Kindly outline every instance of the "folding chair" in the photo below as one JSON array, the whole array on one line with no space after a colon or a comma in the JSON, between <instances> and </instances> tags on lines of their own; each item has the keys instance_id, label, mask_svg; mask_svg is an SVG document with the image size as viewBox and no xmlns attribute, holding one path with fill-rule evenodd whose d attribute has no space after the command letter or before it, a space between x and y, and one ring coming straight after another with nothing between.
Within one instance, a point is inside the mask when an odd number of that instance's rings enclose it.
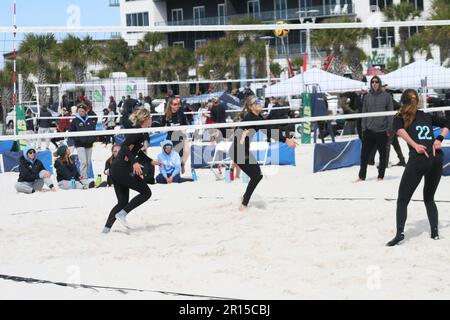
<instances>
[{"instance_id":1,"label":"folding chair","mask_svg":"<svg viewBox=\"0 0 450 320\"><path fill-rule=\"evenodd\" d=\"M214 170L214 165L222 165L226 168L230 168L232 161L229 155L229 151L231 147L232 143L233 142L227 141L222 141L216 145L212 161L207 162L208 165L210 165L210 170L213 172L217 179L222 179ZM221 157L218 157L220 153Z\"/></svg>"},{"instance_id":2,"label":"folding chair","mask_svg":"<svg viewBox=\"0 0 450 320\"><path fill-rule=\"evenodd\" d=\"M262 142L252 142L250 145L250 152L256 152L257 154L256 159L258 159L259 152L264 152L263 159L264 160L257 160L258 163L264 166L265 166L267 161L269 148L269 143L265 141L260 141Z\"/></svg>"}]
</instances>

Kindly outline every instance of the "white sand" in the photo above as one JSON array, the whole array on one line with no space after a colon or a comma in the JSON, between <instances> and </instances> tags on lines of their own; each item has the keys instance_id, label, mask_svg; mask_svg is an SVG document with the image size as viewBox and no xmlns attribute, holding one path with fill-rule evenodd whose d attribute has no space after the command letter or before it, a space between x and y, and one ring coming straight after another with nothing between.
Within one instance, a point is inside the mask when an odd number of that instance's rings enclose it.
<instances>
[{"instance_id":1,"label":"white sand","mask_svg":"<svg viewBox=\"0 0 450 320\"><path fill-rule=\"evenodd\" d=\"M416 298L450 299L450 203L439 203L441 240L435 242L429 238L429 228L424 205L419 202L411 202L406 230L406 241L400 246L388 248L383 245L394 236L396 202L384 198L395 198L403 168L388 168L386 181L376 182L376 169L369 166L368 181L362 184L353 184L358 171L356 167L312 175L312 146L302 146L297 149L297 167L265 168L277 172L261 182L246 213L236 211L246 186L240 181L229 184L216 180L208 170L197 170L199 182L167 186L152 186L153 198L128 216L133 231L128 235L118 223L109 236L100 233L109 212L115 201L114 189L44 193L29 195L17 194L13 188L18 174L0 174L0 274L82 284L142 289L150 292L130 292L126 295L116 291L65 288L52 285L29 284L0 280L0 298L108 298L177 299L185 297L163 295L149 291L169 291L210 296L255 299L366 298L383 299ZM95 171L100 173L109 150L97 145L94 151ZM450 177L442 180L436 198L440 200L449 200ZM317 197L341 197L372 198L376 200L346 201L317 201ZM421 199L421 184L413 199ZM392 151L392 162L396 154Z\"/></svg>"}]
</instances>

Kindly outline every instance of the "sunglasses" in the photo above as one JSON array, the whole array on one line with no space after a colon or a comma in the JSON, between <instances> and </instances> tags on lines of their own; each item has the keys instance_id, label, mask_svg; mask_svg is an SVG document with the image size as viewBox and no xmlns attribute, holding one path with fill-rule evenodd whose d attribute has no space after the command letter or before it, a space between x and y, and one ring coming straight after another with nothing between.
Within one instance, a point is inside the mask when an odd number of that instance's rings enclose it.
<instances>
[{"instance_id":1,"label":"sunglasses","mask_svg":"<svg viewBox=\"0 0 450 320\"><path fill-rule=\"evenodd\" d=\"M379 83L379 81L378 81L374 80L376 81L371 81L371 83Z\"/></svg>"},{"instance_id":2,"label":"sunglasses","mask_svg":"<svg viewBox=\"0 0 450 320\"><path fill-rule=\"evenodd\" d=\"M256 99L253 104L254 105L261 105L262 103L263 102L259 99Z\"/></svg>"},{"instance_id":3,"label":"sunglasses","mask_svg":"<svg viewBox=\"0 0 450 320\"><path fill-rule=\"evenodd\" d=\"M35 154L37 152L33 150L31 150L26 153L30 155L32 154Z\"/></svg>"}]
</instances>

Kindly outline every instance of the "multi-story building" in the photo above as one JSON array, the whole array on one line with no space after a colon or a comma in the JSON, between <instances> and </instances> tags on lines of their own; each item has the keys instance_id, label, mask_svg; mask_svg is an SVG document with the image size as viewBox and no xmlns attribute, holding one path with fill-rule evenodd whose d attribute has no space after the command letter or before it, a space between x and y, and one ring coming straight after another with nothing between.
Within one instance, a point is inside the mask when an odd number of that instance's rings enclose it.
<instances>
[{"instance_id":1,"label":"multi-story building","mask_svg":"<svg viewBox=\"0 0 450 320\"><path fill-rule=\"evenodd\" d=\"M176 32L168 33L165 45L171 45L194 49L202 45L208 40L222 36L223 32L195 32L195 25L228 25L232 20L248 17L254 17L266 23L274 23L281 20L290 23L308 22L319 23L323 22L325 18L340 17L358 18L367 23L372 20L383 19L383 12L387 6L402 2L411 2L423 13L421 18L426 19L429 14L432 0L183 0L109 0L113 3L120 6L121 26L169 26L174 25L193 26L193 32ZM400 39L399 28L373 28L371 37L361 42L361 46L370 58L367 64L384 64L388 58L393 56L393 49ZM307 35L305 30L290 31L286 40L286 47L290 57L301 55L307 50ZM283 49L280 38L273 38L270 45L275 48L279 57L283 57ZM125 33L121 35L127 40L131 46L135 45L142 35ZM412 35L421 29L417 27L408 27L408 33ZM312 56L318 58L317 52L313 49ZM438 51L433 51L434 56L438 55ZM315 64L320 64L316 58Z\"/></svg>"}]
</instances>

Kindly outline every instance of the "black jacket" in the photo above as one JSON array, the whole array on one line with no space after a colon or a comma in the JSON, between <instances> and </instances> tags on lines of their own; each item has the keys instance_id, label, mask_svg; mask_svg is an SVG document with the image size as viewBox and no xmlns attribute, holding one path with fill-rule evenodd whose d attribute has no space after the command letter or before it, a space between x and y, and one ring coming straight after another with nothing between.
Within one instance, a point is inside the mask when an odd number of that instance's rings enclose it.
<instances>
[{"instance_id":1,"label":"black jacket","mask_svg":"<svg viewBox=\"0 0 450 320\"><path fill-rule=\"evenodd\" d=\"M107 182L108 186L112 186L113 184L113 182L110 176L110 171L112 163L111 164L110 159L108 159L107 161L106 159L105 165L104 174L107 175Z\"/></svg>"},{"instance_id":2,"label":"black jacket","mask_svg":"<svg viewBox=\"0 0 450 320\"><path fill-rule=\"evenodd\" d=\"M288 117L287 110L289 109L282 109L281 105L280 105L277 103L273 105L269 115L268 119L272 120L283 119L287 119Z\"/></svg>"},{"instance_id":3,"label":"black jacket","mask_svg":"<svg viewBox=\"0 0 450 320\"><path fill-rule=\"evenodd\" d=\"M221 104L218 105L212 108L211 112L211 116L214 123L225 123L226 121L226 111L225 107Z\"/></svg>"},{"instance_id":4,"label":"black jacket","mask_svg":"<svg viewBox=\"0 0 450 320\"><path fill-rule=\"evenodd\" d=\"M97 114L93 111L92 110L87 113L90 118L91 116L91 118L95 125L96 126L98 121Z\"/></svg>"},{"instance_id":5,"label":"black jacket","mask_svg":"<svg viewBox=\"0 0 450 320\"><path fill-rule=\"evenodd\" d=\"M72 120L69 131L72 132L76 132L95 131L96 129L96 124L94 120L90 118L85 122L80 119L78 115ZM75 137L73 138L74 142L76 148L81 147L87 148L91 148L96 140L96 136L88 136L84 137Z\"/></svg>"},{"instance_id":6,"label":"black jacket","mask_svg":"<svg viewBox=\"0 0 450 320\"><path fill-rule=\"evenodd\" d=\"M118 154L113 163L119 162L124 162L132 165L137 162L142 164L146 161L154 161L145 154L142 149L146 141L149 141L149 137L148 133L137 133L135 134L129 134L125 135L125 139ZM130 151L130 146L134 147Z\"/></svg>"},{"instance_id":7,"label":"black jacket","mask_svg":"<svg viewBox=\"0 0 450 320\"><path fill-rule=\"evenodd\" d=\"M33 120L35 120L31 117L27 116L26 119L26 130L29 131L35 131L34 124Z\"/></svg>"},{"instance_id":8,"label":"black jacket","mask_svg":"<svg viewBox=\"0 0 450 320\"><path fill-rule=\"evenodd\" d=\"M39 119L38 122L38 126L41 128L50 128L52 125L52 119ZM52 115L48 109L46 108L41 108L40 115L40 117L52 117Z\"/></svg>"},{"instance_id":9,"label":"black jacket","mask_svg":"<svg viewBox=\"0 0 450 320\"><path fill-rule=\"evenodd\" d=\"M175 126L173 127L180 126L184 126L188 125L187 117L181 109L179 109L177 113L173 114L172 115L172 119L171 117L168 121L164 115L161 122L161 126L165 127L166 126ZM174 144L174 146L184 139L184 135L177 131L177 135L181 135L180 139L178 139L175 141L172 140L173 131L169 131L171 132L168 132L168 136L167 139L172 141Z\"/></svg>"},{"instance_id":10,"label":"black jacket","mask_svg":"<svg viewBox=\"0 0 450 320\"><path fill-rule=\"evenodd\" d=\"M33 182L36 180L40 179L39 174L41 171L45 170L45 168L40 160L37 159L32 163L26 160L24 156L22 156L19 161L19 177L18 182Z\"/></svg>"},{"instance_id":11,"label":"black jacket","mask_svg":"<svg viewBox=\"0 0 450 320\"><path fill-rule=\"evenodd\" d=\"M71 163L64 163L59 160L59 159L55 160L54 166L57 173L57 181L59 182L64 180L69 181L70 181L72 177L77 181L81 180L80 179L80 175L76 166L74 160L71 156Z\"/></svg>"}]
</instances>

